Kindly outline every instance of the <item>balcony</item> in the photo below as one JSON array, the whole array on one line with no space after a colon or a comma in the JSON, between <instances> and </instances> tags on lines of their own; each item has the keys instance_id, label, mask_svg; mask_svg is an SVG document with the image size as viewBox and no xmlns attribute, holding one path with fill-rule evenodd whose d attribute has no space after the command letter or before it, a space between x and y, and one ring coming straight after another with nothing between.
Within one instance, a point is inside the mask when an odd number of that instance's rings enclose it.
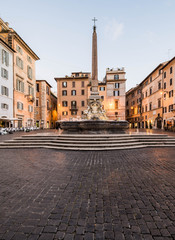
<instances>
[{"instance_id":1,"label":"balcony","mask_svg":"<svg viewBox=\"0 0 175 240\"><path fill-rule=\"evenodd\" d=\"M77 111L78 109L78 107L76 106L72 106L68 109L71 111Z\"/></svg>"}]
</instances>

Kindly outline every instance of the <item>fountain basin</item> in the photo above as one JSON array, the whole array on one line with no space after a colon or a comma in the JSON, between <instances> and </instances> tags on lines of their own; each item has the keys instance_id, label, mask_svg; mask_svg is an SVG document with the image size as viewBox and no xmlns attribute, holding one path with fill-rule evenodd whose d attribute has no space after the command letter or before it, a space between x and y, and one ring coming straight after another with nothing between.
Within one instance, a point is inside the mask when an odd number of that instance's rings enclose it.
<instances>
[{"instance_id":1,"label":"fountain basin","mask_svg":"<svg viewBox=\"0 0 175 240\"><path fill-rule=\"evenodd\" d=\"M127 121L123 121L105 120L82 120L80 121L60 121L60 128L64 130L71 131L80 131L93 130L97 131L106 130L120 131L120 132L125 130L128 129L129 126Z\"/></svg>"}]
</instances>

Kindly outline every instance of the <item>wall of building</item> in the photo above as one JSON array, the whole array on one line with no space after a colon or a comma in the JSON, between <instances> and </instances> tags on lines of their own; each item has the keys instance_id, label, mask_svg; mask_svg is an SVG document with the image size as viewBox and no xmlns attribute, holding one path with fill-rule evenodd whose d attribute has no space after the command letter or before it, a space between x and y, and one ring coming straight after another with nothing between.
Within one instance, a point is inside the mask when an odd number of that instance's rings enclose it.
<instances>
[{"instance_id":1,"label":"wall of building","mask_svg":"<svg viewBox=\"0 0 175 240\"><path fill-rule=\"evenodd\" d=\"M13 52L0 41L0 126L11 126L11 124L14 123L9 120L13 118ZM5 50L8 54L9 58L8 56L9 62L7 67L6 64L2 62L2 51ZM8 96L2 95L2 86L4 86L8 88ZM6 78L2 77L2 69L6 69L8 73L8 77ZM2 104L7 104L8 108L9 109L4 109L2 106ZM5 122L1 119L4 118L7 120Z\"/></svg>"},{"instance_id":2,"label":"wall of building","mask_svg":"<svg viewBox=\"0 0 175 240\"><path fill-rule=\"evenodd\" d=\"M68 77L66 78L57 78L57 99L58 97L57 103L58 119L61 120L70 120L76 118L81 118L83 111L87 109L88 89L87 85L89 84L89 78L87 77ZM71 101L76 101L76 106L75 108L71 106ZM76 90L76 94L74 97L71 93L72 90ZM67 96L63 96L62 91L67 91ZM63 82L67 82L67 87L63 87ZM65 101L67 102L67 106L63 106L63 105L64 100ZM84 95L82 95L82 90L84 90ZM84 82L84 87L82 86L82 82ZM82 101L84 102L84 106L82 106ZM73 82L75 83L74 88L73 86Z\"/></svg>"}]
</instances>

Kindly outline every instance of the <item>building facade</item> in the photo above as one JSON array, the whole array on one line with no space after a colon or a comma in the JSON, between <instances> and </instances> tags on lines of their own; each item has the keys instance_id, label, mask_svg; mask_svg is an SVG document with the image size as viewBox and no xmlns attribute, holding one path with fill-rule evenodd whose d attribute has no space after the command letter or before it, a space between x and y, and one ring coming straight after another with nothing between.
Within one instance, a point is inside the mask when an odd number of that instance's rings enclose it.
<instances>
[{"instance_id":1,"label":"building facade","mask_svg":"<svg viewBox=\"0 0 175 240\"><path fill-rule=\"evenodd\" d=\"M175 114L175 99L174 95L175 87L175 57L169 61L159 64L137 87L129 90L126 94L126 111L127 119L130 123L130 127L135 127L161 129L169 127L174 126ZM138 107L136 105L136 101L135 97L137 94L138 88L140 93L139 98L139 111L137 111Z\"/></svg>"},{"instance_id":2,"label":"building facade","mask_svg":"<svg viewBox=\"0 0 175 240\"><path fill-rule=\"evenodd\" d=\"M34 113L35 103L34 99L35 95L35 88L36 84L35 73L35 61L40 59L32 50L17 33L15 30L9 27L8 23L6 23L0 18L0 38L4 40L13 50L15 50L13 61L13 100L13 117L18 120L15 123L15 127L25 127L30 126L30 127L35 125Z\"/></svg>"},{"instance_id":3,"label":"building facade","mask_svg":"<svg viewBox=\"0 0 175 240\"><path fill-rule=\"evenodd\" d=\"M5 42L1 39L0 40L0 127L12 127L13 125L14 118L13 117L13 58L14 50Z\"/></svg>"},{"instance_id":4,"label":"building facade","mask_svg":"<svg viewBox=\"0 0 175 240\"><path fill-rule=\"evenodd\" d=\"M86 72L73 72L70 77L66 76L65 78L55 78L55 79L57 83L57 104L58 120L70 120L80 118L83 116L83 112L87 109L88 89L88 85L90 81L91 74Z\"/></svg>"},{"instance_id":5,"label":"building facade","mask_svg":"<svg viewBox=\"0 0 175 240\"><path fill-rule=\"evenodd\" d=\"M141 94L141 87L142 86L138 85L136 87L129 90L126 94L126 118L129 123L129 127L132 128L140 128L142 123L141 106L142 103L140 102L142 101Z\"/></svg>"},{"instance_id":6,"label":"building facade","mask_svg":"<svg viewBox=\"0 0 175 240\"><path fill-rule=\"evenodd\" d=\"M71 120L83 118L83 114L87 107L87 102L91 94L92 87L91 84L91 73L75 72L69 77L67 76L63 78L54 78L57 82L57 93L58 101L57 105L58 113L58 120ZM105 78L103 82L98 82L98 92L101 97L102 101L102 105L106 113L107 117L111 120L125 120L125 83L126 81L124 68L118 69L107 69Z\"/></svg>"},{"instance_id":7,"label":"building facade","mask_svg":"<svg viewBox=\"0 0 175 240\"><path fill-rule=\"evenodd\" d=\"M57 97L51 91L51 85L45 80L36 80L36 113L35 111L36 117L36 126L42 128L55 128L55 123L57 120Z\"/></svg>"},{"instance_id":8,"label":"building facade","mask_svg":"<svg viewBox=\"0 0 175 240\"><path fill-rule=\"evenodd\" d=\"M106 71L105 84L106 82L106 99L104 102L104 108L106 112L107 116L110 120L125 120L125 107L126 101L125 97L126 91L126 86L125 69L123 68L109 69L109 67Z\"/></svg>"}]
</instances>

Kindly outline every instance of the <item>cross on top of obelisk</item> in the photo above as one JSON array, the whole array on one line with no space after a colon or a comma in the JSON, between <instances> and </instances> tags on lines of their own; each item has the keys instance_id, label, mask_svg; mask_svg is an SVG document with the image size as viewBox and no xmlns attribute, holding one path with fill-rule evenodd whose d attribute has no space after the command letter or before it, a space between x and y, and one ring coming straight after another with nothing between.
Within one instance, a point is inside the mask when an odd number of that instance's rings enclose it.
<instances>
[{"instance_id":1,"label":"cross on top of obelisk","mask_svg":"<svg viewBox=\"0 0 175 240\"><path fill-rule=\"evenodd\" d=\"M95 28L95 23L97 20L95 17L91 20L94 21L94 26Z\"/></svg>"}]
</instances>

